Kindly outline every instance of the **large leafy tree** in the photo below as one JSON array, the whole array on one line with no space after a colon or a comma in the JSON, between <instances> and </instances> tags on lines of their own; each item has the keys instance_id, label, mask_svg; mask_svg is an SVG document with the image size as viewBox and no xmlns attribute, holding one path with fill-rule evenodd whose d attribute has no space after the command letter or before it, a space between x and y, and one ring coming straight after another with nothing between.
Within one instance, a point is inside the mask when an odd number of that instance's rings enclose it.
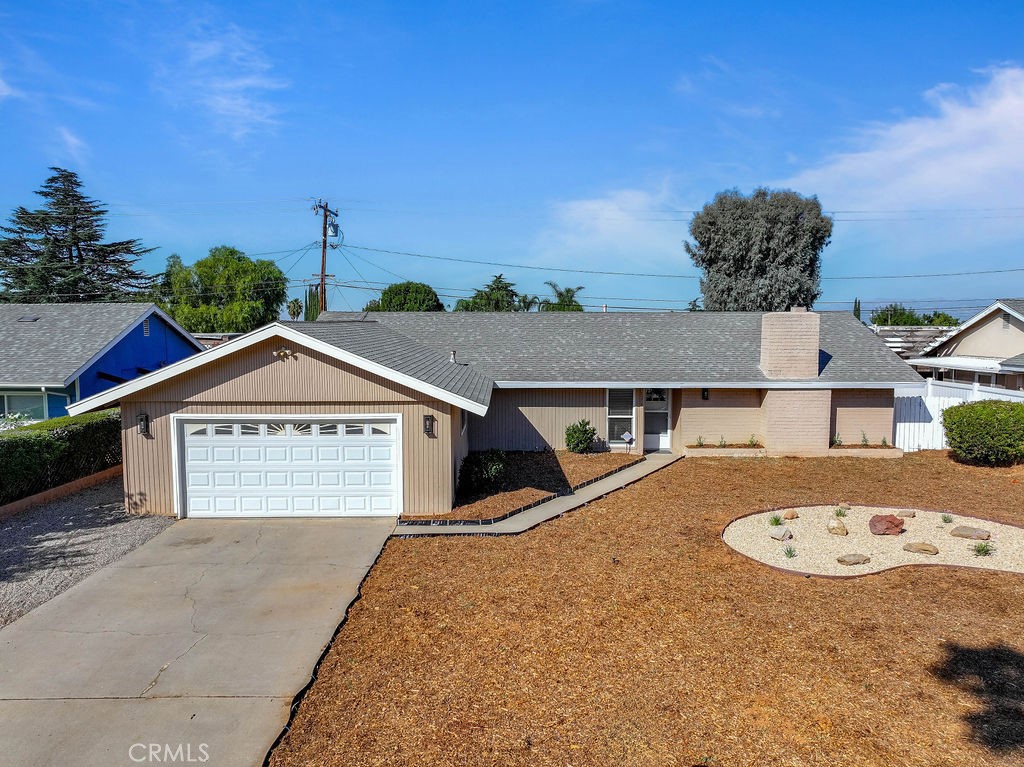
<instances>
[{"instance_id":1,"label":"large leafy tree","mask_svg":"<svg viewBox=\"0 0 1024 767\"><path fill-rule=\"evenodd\" d=\"M380 297L371 301L364 307L364 311L408 312L433 312L444 311L444 307L437 294L431 286L420 282L407 281L392 284L383 290Z\"/></svg>"},{"instance_id":2,"label":"large leafy tree","mask_svg":"<svg viewBox=\"0 0 1024 767\"><path fill-rule=\"evenodd\" d=\"M702 271L701 288L704 309L711 311L785 311L794 306L811 307L820 294L820 254L831 238L832 219L824 214L816 197L805 197L795 192L758 188L748 197L736 190L721 192L693 218L689 231L696 244L685 243L686 251Z\"/></svg>"},{"instance_id":3,"label":"large leafy tree","mask_svg":"<svg viewBox=\"0 0 1024 767\"><path fill-rule=\"evenodd\" d=\"M251 259L238 249L226 245L210 248L209 255L190 266L183 265L180 258L173 256L168 259L167 268L160 281L161 303L173 318L189 332L247 332L277 320L287 297L287 279L273 261Z\"/></svg>"},{"instance_id":4,"label":"large leafy tree","mask_svg":"<svg viewBox=\"0 0 1024 767\"><path fill-rule=\"evenodd\" d=\"M946 312L938 311L930 313L919 313L915 310L898 303L892 303L888 305L872 310L870 317L871 323L877 325L904 326L955 326L960 323L956 318Z\"/></svg>"},{"instance_id":5,"label":"large leafy tree","mask_svg":"<svg viewBox=\"0 0 1024 767\"><path fill-rule=\"evenodd\" d=\"M504 279L503 275L499 274L494 276L490 282L482 288L476 290L473 295L468 298L458 300L454 308L455 311L500 312L510 312L519 310L518 295L513 284Z\"/></svg>"},{"instance_id":6,"label":"large leafy tree","mask_svg":"<svg viewBox=\"0 0 1024 767\"><path fill-rule=\"evenodd\" d=\"M554 297L542 299L539 307L541 311L575 311L580 312L585 310L576 298L576 294L583 290L583 286L561 288L556 282L548 281L545 283L552 291Z\"/></svg>"},{"instance_id":7,"label":"large leafy tree","mask_svg":"<svg viewBox=\"0 0 1024 767\"><path fill-rule=\"evenodd\" d=\"M106 209L97 201L84 195L79 177L72 171L54 167L50 169L53 173L36 193L44 200L43 207L35 210L19 207L15 209L8 224L0 227L0 281L2 285L0 300L20 303L85 302L142 299L152 287L152 278L136 268L138 260L153 249L144 248L137 239L109 242L104 242Z\"/></svg>"}]
</instances>

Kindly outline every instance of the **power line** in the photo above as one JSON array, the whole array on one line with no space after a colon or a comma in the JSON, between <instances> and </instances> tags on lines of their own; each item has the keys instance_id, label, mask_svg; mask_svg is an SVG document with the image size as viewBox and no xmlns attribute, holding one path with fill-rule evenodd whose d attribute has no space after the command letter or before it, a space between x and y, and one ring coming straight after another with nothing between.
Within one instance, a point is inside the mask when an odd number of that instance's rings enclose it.
<instances>
[{"instance_id":1,"label":"power line","mask_svg":"<svg viewBox=\"0 0 1024 767\"><path fill-rule=\"evenodd\" d=\"M565 267L555 267L487 261L392 250L347 244L346 247L364 251L393 255L504 268L576 273L606 276L620 276L668 279L700 279L700 275L659 273L630 272L607 270L593 270ZM822 280L914 279L995 274L1024 272L1024 266L1015 268L953 272L891 275L822 276Z\"/></svg>"}]
</instances>

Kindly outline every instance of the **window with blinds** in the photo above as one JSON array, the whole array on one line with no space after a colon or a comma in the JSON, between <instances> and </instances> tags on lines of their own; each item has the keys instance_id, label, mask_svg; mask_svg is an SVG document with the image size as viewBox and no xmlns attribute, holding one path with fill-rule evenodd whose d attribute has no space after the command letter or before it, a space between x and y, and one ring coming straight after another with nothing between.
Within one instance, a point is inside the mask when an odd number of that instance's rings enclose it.
<instances>
[{"instance_id":1,"label":"window with blinds","mask_svg":"<svg viewBox=\"0 0 1024 767\"><path fill-rule=\"evenodd\" d=\"M614 444L625 444L621 435L626 432L635 435L633 416L633 389L609 389L607 398L608 414L608 442Z\"/></svg>"}]
</instances>

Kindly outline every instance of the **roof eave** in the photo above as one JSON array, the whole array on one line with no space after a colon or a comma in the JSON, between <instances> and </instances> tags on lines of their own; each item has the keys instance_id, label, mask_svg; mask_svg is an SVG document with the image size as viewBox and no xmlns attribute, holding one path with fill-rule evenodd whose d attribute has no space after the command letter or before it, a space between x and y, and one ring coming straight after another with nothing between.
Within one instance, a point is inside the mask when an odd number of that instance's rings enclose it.
<instances>
[{"instance_id":1,"label":"roof eave","mask_svg":"<svg viewBox=\"0 0 1024 767\"><path fill-rule=\"evenodd\" d=\"M474 401L409 376L286 326L277 321L254 331L201 352L160 369L113 387L69 406L68 411L72 416L110 406L122 398L163 382L275 336L280 336L343 362L354 365L399 384L480 415L486 415L488 404Z\"/></svg>"}]
</instances>

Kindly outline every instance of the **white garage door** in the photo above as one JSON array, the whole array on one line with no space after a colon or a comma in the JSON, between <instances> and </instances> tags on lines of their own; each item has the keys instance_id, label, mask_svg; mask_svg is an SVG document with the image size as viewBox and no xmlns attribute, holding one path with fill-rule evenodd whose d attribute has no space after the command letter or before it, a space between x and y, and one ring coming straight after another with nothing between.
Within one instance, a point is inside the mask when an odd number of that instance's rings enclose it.
<instances>
[{"instance_id":1,"label":"white garage door","mask_svg":"<svg viewBox=\"0 0 1024 767\"><path fill-rule=\"evenodd\" d=\"M399 439L397 422L394 418L328 421L274 420L184 422L183 427L183 472L186 516L193 517L385 516L399 514Z\"/></svg>"}]
</instances>

